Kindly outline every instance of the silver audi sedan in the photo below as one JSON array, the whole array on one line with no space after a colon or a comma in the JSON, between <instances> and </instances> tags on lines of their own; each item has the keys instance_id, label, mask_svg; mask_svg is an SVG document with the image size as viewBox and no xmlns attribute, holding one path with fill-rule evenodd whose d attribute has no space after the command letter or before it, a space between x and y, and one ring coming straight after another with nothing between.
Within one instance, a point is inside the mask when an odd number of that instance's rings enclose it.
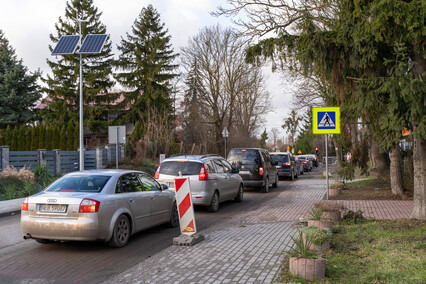
<instances>
[{"instance_id":1,"label":"silver audi sedan","mask_svg":"<svg viewBox=\"0 0 426 284\"><path fill-rule=\"evenodd\" d=\"M127 170L89 170L70 173L60 178L41 192L24 199L21 210L21 227L25 239L34 239L40 243L48 243L52 241L65 241L69 240L86 241L102 241L113 247L122 247L126 245L131 235L139 231L162 224L167 223L172 227L176 227L180 224L176 204L175 193L167 189L166 185L161 185L153 178L144 172Z\"/></svg>"}]
</instances>

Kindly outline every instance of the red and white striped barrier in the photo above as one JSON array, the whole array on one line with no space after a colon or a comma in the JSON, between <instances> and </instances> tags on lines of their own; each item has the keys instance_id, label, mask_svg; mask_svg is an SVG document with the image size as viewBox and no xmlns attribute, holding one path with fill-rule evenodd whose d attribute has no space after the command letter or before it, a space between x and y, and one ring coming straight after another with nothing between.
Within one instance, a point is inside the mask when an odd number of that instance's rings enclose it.
<instances>
[{"instance_id":1,"label":"red and white striped barrier","mask_svg":"<svg viewBox=\"0 0 426 284\"><path fill-rule=\"evenodd\" d=\"M188 178L175 178L176 199L179 215L179 220L181 233L189 236L196 233L196 226L195 222L193 204L192 204L190 188L190 183Z\"/></svg>"}]
</instances>

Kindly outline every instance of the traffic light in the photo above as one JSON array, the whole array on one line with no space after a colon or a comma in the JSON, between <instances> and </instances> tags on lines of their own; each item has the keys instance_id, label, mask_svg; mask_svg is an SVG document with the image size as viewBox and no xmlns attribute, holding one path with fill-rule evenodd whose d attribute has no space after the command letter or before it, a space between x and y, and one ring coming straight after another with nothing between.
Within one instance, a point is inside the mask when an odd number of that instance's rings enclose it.
<instances>
[{"instance_id":1,"label":"traffic light","mask_svg":"<svg viewBox=\"0 0 426 284\"><path fill-rule=\"evenodd\" d=\"M315 149L315 152L318 157L319 155L319 150L317 146Z\"/></svg>"}]
</instances>

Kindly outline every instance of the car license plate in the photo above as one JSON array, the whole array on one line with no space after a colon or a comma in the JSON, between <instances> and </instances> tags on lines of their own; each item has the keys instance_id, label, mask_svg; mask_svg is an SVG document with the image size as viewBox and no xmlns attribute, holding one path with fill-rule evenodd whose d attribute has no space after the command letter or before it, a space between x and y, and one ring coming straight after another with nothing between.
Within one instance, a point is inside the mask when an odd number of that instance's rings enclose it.
<instances>
[{"instance_id":1,"label":"car license plate","mask_svg":"<svg viewBox=\"0 0 426 284\"><path fill-rule=\"evenodd\" d=\"M48 204L39 204L39 212L44 212L61 213L65 213L66 211L67 206L66 205Z\"/></svg>"},{"instance_id":2,"label":"car license plate","mask_svg":"<svg viewBox=\"0 0 426 284\"><path fill-rule=\"evenodd\" d=\"M240 169L239 173L242 174L250 174L250 171L241 171Z\"/></svg>"}]
</instances>

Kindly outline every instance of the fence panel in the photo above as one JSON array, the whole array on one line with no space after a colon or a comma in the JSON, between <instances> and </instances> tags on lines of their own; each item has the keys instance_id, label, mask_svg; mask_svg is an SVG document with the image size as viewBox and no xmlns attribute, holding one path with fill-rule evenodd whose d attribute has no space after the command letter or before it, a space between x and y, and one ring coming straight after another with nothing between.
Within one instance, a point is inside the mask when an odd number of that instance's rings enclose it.
<instances>
[{"instance_id":1,"label":"fence panel","mask_svg":"<svg viewBox=\"0 0 426 284\"><path fill-rule=\"evenodd\" d=\"M56 155L55 151L47 151L46 164L50 173L50 174L55 175L56 173L55 174L56 159Z\"/></svg>"},{"instance_id":2,"label":"fence panel","mask_svg":"<svg viewBox=\"0 0 426 284\"><path fill-rule=\"evenodd\" d=\"M76 171L80 170L79 169L79 152L77 151L62 151L60 152L61 160L61 172L66 173Z\"/></svg>"},{"instance_id":3,"label":"fence panel","mask_svg":"<svg viewBox=\"0 0 426 284\"><path fill-rule=\"evenodd\" d=\"M18 170L22 169L23 167L30 168L33 170L34 168L40 165L40 159L39 155L40 155L38 151L10 151L9 154L9 165L14 167Z\"/></svg>"},{"instance_id":4,"label":"fence panel","mask_svg":"<svg viewBox=\"0 0 426 284\"><path fill-rule=\"evenodd\" d=\"M84 168L85 170L96 169L96 149L87 149L85 150L84 161Z\"/></svg>"}]
</instances>

